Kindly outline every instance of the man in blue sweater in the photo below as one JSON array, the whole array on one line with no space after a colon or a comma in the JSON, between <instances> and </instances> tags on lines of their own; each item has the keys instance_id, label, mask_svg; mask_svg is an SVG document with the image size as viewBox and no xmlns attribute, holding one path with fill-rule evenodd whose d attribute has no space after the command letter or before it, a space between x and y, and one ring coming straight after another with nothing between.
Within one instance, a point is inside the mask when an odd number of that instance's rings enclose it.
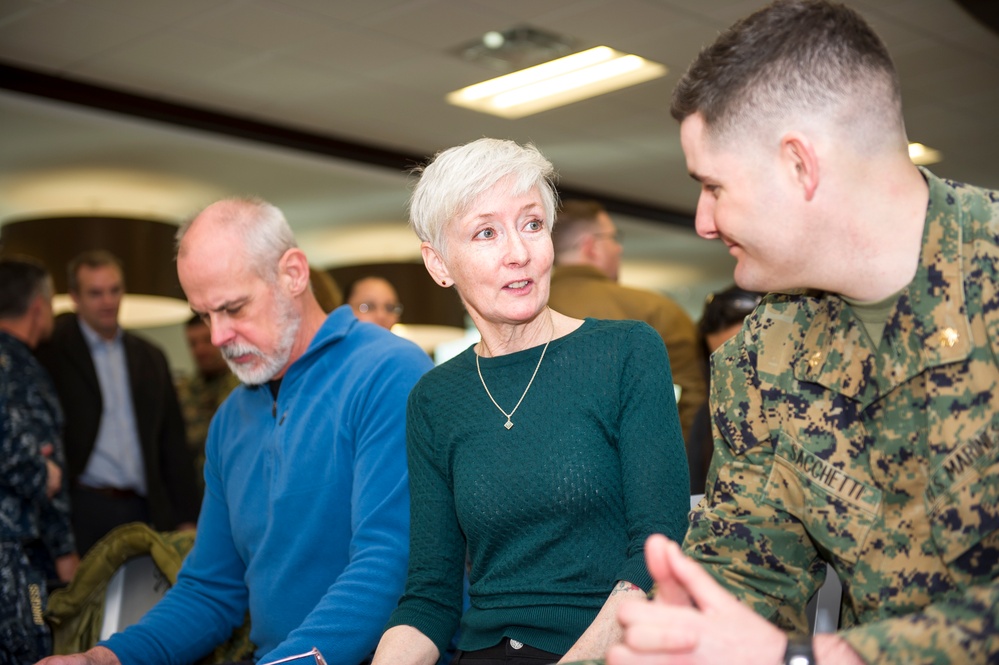
<instances>
[{"instance_id":1,"label":"man in blue sweater","mask_svg":"<svg viewBox=\"0 0 999 665\"><path fill-rule=\"evenodd\" d=\"M271 661L317 648L340 663L359 663L371 653L402 590L407 568L409 502L405 447L405 404L410 389L432 363L418 347L377 326L359 323L347 305L326 317L309 289L309 266L279 209L257 199L229 199L211 205L178 231L178 275L193 310L210 324L212 339L242 383L221 406L210 426L206 448L205 495L195 545L184 564L175 587L140 622L82 655L48 659L45 665L192 664L229 636L249 610L257 661Z\"/></svg>"}]
</instances>

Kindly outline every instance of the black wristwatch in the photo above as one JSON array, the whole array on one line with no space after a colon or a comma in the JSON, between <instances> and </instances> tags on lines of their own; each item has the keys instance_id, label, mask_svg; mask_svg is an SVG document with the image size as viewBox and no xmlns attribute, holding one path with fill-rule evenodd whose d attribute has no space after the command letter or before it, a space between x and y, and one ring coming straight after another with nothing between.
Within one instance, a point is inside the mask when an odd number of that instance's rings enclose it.
<instances>
[{"instance_id":1,"label":"black wristwatch","mask_svg":"<svg viewBox=\"0 0 999 665\"><path fill-rule=\"evenodd\" d=\"M816 661L814 655L811 636L799 637L789 636L783 662L786 665L815 665Z\"/></svg>"}]
</instances>

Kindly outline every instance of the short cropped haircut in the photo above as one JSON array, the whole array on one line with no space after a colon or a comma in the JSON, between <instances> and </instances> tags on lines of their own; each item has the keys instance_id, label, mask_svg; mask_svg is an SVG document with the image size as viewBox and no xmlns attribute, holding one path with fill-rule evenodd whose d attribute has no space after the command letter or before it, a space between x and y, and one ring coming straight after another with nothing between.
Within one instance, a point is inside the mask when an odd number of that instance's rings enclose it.
<instances>
[{"instance_id":1,"label":"short cropped haircut","mask_svg":"<svg viewBox=\"0 0 999 665\"><path fill-rule=\"evenodd\" d=\"M785 119L801 114L825 115L836 114L840 125L857 129L857 144L872 140L879 144L904 138L900 86L895 66L883 42L858 13L844 5L821 0L779 0L736 23L699 54L673 90L671 114L679 122L696 113L702 114L709 136L719 139L747 132L762 133L781 126Z\"/></svg>"},{"instance_id":2,"label":"short cropped haircut","mask_svg":"<svg viewBox=\"0 0 999 665\"><path fill-rule=\"evenodd\" d=\"M585 233L594 231L597 226L597 217L602 213L606 213L606 209L599 201L582 199L568 199L561 202L556 215L556 222L553 232L553 242L556 258L561 254L574 248Z\"/></svg>"},{"instance_id":3,"label":"short cropped haircut","mask_svg":"<svg viewBox=\"0 0 999 665\"><path fill-rule=\"evenodd\" d=\"M446 256L445 229L450 222L466 213L478 198L502 179L513 177L513 194L521 195L535 188L540 192L545 212L546 228L550 231L553 225L557 198L554 186L555 173L552 165L533 144L518 145L515 141L483 138L463 145L450 148L438 153L428 165L417 170L421 175L409 202L410 222L418 237Z\"/></svg>"},{"instance_id":4,"label":"short cropped haircut","mask_svg":"<svg viewBox=\"0 0 999 665\"><path fill-rule=\"evenodd\" d=\"M53 292L53 286L50 274L43 264L33 258L25 257L7 257L0 260L0 319L5 320L18 318L26 314L32 303L39 296L51 299Z\"/></svg>"},{"instance_id":5,"label":"short cropped haircut","mask_svg":"<svg viewBox=\"0 0 999 665\"><path fill-rule=\"evenodd\" d=\"M223 225L242 242L251 269L267 282L274 282L278 274L280 258L289 250L298 246L293 233L281 209L258 197L231 197L212 204L215 221ZM179 254L182 240L200 213L181 225L175 236L176 249Z\"/></svg>"},{"instance_id":6,"label":"short cropped haircut","mask_svg":"<svg viewBox=\"0 0 999 665\"><path fill-rule=\"evenodd\" d=\"M112 253L105 250L97 249L84 251L71 259L67 266L67 282L69 292L75 294L79 293L79 272L81 267L95 269L110 266L116 267L124 283L124 273L122 261Z\"/></svg>"}]
</instances>

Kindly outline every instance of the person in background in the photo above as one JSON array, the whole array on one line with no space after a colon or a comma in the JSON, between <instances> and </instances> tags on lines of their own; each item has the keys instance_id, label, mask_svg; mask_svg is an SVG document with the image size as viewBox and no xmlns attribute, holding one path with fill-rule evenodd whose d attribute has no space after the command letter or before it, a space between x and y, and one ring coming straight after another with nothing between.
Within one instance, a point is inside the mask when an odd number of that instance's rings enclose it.
<instances>
[{"instance_id":1,"label":"person in background","mask_svg":"<svg viewBox=\"0 0 999 665\"><path fill-rule=\"evenodd\" d=\"M673 380L680 390L678 405L683 434L686 441L696 412L707 396L701 353L694 323L680 305L666 296L650 291L624 286L618 283L622 252L621 234L604 207L596 201L580 200L565 200L559 208L553 234L556 267L552 275L550 304L556 310L570 316L641 320L652 326L661 336L666 346Z\"/></svg>"},{"instance_id":2,"label":"person in background","mask_svg":"<svg viewBox=\"0 0 999 665\"><path fill-rule=\"evenodd\" d=\"M167 359L157 346L120 328L118 317L125 286L121 262L113 255L100 249L79 254L68 265L69 290L77 315L57 326L49 343L41 345L36 354L53 379L65 417L63 435L73 509L72 517L77 546L82 555L113 527L135 521L147 522L159 531L194 528L201 496Z\"/></svg>"},{"instance_id":3,"label":"person in background","mask_svg":"<svg viewBox=\"0 0 999 665\"><path fill-rule=\"evenodd\" d=\"M43 265L27 258L5 258L0 261L0 665L23 665L51 653L51 636L43 618L50 578L69 583L79 561L70 524L69 497L62 478L65 463L61 442L61 410L50 379L30 351L42 340L51 335L53 327L53 282Z\"/></svg>"},{"instance_id":4,"label":"person in background","mask_svg":"<svg viewBox=\"0 0 999 665\"><path fill-rule=\"evenodd\" d=\"M399 300L398 294L392 284L384 278L373 276L369 276L357 280L348 286L346 293L346 301L353 309L358 320L370 322L390 330L392 326L398 323L403 311L403 307Z\"/></svg>"},{"instance_id":5,"label":"person in background","mask_svg":"<svg viewBox=\"0 0 999 665\"><path fill-rule=\"evenodd\" d=\"M210 326L212 338L243 385L237 387L216 413L206 446L205 495L197 536L174 585L140 622L81 655L45 660L46 665L187 664L196 662L224 640L249 616L256 663L307 653L315 646L333 662L355 665L369 657L402 590L408 553L409 497L404 446L405 400L414 383L433 364L417 346L377 327L359 324L348 306L324 314L310 287L308 264L280 210L259 199L226 199L210 205L178 230L178 276L192 309Z\"/></svg>"},{"instance_id":6,"label":"person in background","mask_svg":"<svg viewBox=\"0 0 999 665\"><path fill-rule=\"evenodd\" d=\"M547 663L601 654L620 636L614 610L624 597L644 597L651 584L640 550L648 533L665 532L678 539L686 531L689 481L665 345L653 329L640 321L575 320L548 308L549 279L553 263L551 234L555 205L552 166L535 147L485 138L441 152L424 170L410 202L410 215L429 274L444 288L455 288L481 335L482 341L429 372L414 388L408 403L407 440L412 498L411 553L406 591L375 653L374 665L434 664L461 623L457 664ZM462 615L462 584L467 552L470 608Z\"/></svg>"},{"instance_id":7,"label":"person in background","mask_svg":"<svg viewBox=\"0 0 999 665\"><path fill-rule=\"evenodd\" d=\"M212 344L210 327L197 315L186 321L184 335L196 368L192 376L181 378L177 384L177 392L187 430L187 442L191 449L198 479L202 478L205 455L205 445L211 420L220 405L234 388L239 385L239 381L231 371L220 350Z\"/></svg>"},{"instance_id":8,"label":"person in background","mask_svg":"<svg viewBox=\"0 0 999 665\"><path fill-rule=\"evenodd\" d=\"M948 181L914 165L909 159L898 75L884 43L857 12L841 4L811 0L778 1L739 21L699 55L674 90L672 108L690 173L701 185L695 226L702 237L722 239L736 260L735 281L741 288L769 292L731 344L713 358L712 407L716 442L705 498L694 512L683 549L659 536L649 540L646 558L660 590L656 600L621 607L625 638L608 653L608 663L875 663L887 665L999 662L999 225L999 192ZM843 582L839 632L807 636L806 604L823 580L828 562Z\"/></svg>"},{"instance_id":9,"label":"person in background","mask_svg":"<svg viewBox=\"0 0 999 665\"><path fill-rule=\"evenodd\" d=\"M705 361L705 375L708 379L710 392L710 368L707 359L727 341L737 334L744 320L761 301L763 294L742 289L735 284L723 290L713 293L707 297L701 317L697 325ZM691 494L704 494L704 485L712 455L713 445L709 400L706 399L697 412L689 435L685 441L691 478Z\"/></svg>"}]
</instances>

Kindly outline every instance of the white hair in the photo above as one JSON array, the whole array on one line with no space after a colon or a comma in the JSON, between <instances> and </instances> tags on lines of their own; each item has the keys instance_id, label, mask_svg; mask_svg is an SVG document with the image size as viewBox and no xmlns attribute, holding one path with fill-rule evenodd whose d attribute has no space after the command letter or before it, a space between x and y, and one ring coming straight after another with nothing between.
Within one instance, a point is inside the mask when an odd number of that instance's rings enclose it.
<instances>
[{"instance_id":1,"label":"white hair","mask_svg":"<svg viewBox=\"0 0 999 665\"><path fill-rule=\"evenodd\" d=\"M445 230L448 223L466 213L478 198L501 180L512 177L513 194L520 195L536 188L540 193L545 211L546 227L550 230L554 222L557 197L554 187L555 170L552 165L533 144L518 145L515 141L483 138L466 144L450 148L438 153L430 163L422 168L422 173L409 202L410 222L418 237L446 255Z\"/></svg>"}]
</instances>

